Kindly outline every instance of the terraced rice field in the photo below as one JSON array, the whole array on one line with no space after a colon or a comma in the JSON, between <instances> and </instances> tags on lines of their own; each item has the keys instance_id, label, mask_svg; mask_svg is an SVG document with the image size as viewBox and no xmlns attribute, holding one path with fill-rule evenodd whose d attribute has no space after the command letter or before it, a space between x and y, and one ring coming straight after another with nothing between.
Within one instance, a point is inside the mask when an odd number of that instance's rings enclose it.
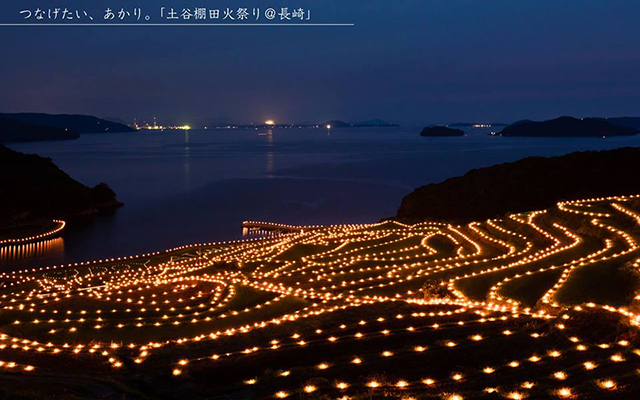
<instances>
[{"instance_id":1,"label":"terraced rice field","mask_svg":"<svg viewBox=\"0 0 640 400\"><path fill-rule=\"evenodd\" d=\"M554 208L457 226L435 222L406 225L391 221L376 224L300 227L297 233L233 242L190 245L159 253L2 274L0 325L0 382L18 382L38 390L67 387L72 398L255 399L362 399L385 398L423 399L540 398L640 398L640 306L638 271L640 263L640 196L561 202Z\"/></svg>"}]
</instances>

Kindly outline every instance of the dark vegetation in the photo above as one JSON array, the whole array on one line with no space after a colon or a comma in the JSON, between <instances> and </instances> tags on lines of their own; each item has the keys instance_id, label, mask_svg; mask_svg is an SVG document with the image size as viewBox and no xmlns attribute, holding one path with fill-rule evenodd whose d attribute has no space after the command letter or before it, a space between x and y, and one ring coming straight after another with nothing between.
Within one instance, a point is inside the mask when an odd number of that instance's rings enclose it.
<instances>
[{"instance_id":1,"label":"dark vegetation","mask_svg":"<svg viewBox=\"0 0 640 400\"><path fill-rule=\"evenodd\" d=\"M49 159L34 155L29 155L17 152L0 145L0 225L9 225L24 222L29 222L36 218L63 218L70 215L90 214L115 208L123 204L116 200L116 195L106 184L102 183L90 188L76 181L60 169Z\"/></svg>"},{"instance_id":2,"label":"dark vegetation","mask_svg":"<svg viewBox=\"0 0 640 400\"><path fill-rule=\"evenodd\" d=\"M134 129L122 124L98 118L93 116L81 115L54 114L34 113L0 113L0 118L13 120L44 127L58 128L81 133L99 133L134 132Z\"/></svg>"},{"instance_id":3,"label":"dark vegetation","mask_svg":"<svg viewBox=\"0 0 640 400\"><path fill-rule=\"evenodd\" d=\"M58 140L70 140L79 138L79 134L74 131L66 129L35 125L30 123L0 117L0 143L27 142L35 141Z\"/></svg>"},{"instance_id":4,"label":"dark vegetation","mask_svg":"<svg viewBox=\"0 0 640 400\"><path fill-rule=\"evenodd\" d=\"M640 171L640 148L627 148L595 152L578 152L558 157L530 157L518 161L470 171L463 176L448 179L440 183L426 185L415 190L403 199L395 219L407 222L415 222L427 220L443 220L456 223L462 223L501 216L505 214L548 208L560 200L565 200L640 193L640 182L637 178L637 171Z\"/></svg>"}]
</instances>

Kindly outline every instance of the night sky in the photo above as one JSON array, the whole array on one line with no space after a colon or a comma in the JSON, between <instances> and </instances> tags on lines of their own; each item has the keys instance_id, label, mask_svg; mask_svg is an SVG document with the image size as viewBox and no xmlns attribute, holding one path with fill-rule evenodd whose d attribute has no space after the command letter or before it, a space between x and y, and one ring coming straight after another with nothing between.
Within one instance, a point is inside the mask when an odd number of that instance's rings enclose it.
<instances>
[{"instance_id":1,"label":"night sky","mask_svg":"<svg viewBox=\"0 0 640 400\"><path fill-rule=\"evenodd\" d=\"M162 120L193 124L224 119L245 122L272 118L279 122L319 122L333 118L354 121L379 118L403 124L470 121L509 122L524 118L541 119L563 115L586 116L640 116L640 2L632 0L408 0L392 1L298 0L290 2L263 0L170 0L106 0L62 1L4 0L0 6L1 22L20 22L19 9L65 7L100 13L104 8L139 7L156 17L160 6L226 8L303 7L312 10L312 22L354 22L353 27L1 27L0 112L83 113L132 121L134 117L145 120L156 114Z\"/></svg>"}]
</instances>

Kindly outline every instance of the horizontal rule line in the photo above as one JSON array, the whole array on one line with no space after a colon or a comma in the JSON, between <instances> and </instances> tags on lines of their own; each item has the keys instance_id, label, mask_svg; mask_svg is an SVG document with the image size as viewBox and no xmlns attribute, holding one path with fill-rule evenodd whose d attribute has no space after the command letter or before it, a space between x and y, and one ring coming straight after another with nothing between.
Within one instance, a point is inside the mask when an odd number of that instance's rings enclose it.
<instances>
[{"instance_id":1,"label":"horizontal rule line","mask_svg":"<svg viewBox=\"0 0 640 400\"><path fill-rule=\"evenodd\" d=\"M94 27L120 27L124 26L131 27L133 26L138 27L150 26L159 27L230 27L299 27L354 27L355 23L248 23L213 23L209 24L205 23L0 23L0 26L9 27L16 27L20 26L27 27L69 27L73 26Z\"/></svg>"}]
</instances>

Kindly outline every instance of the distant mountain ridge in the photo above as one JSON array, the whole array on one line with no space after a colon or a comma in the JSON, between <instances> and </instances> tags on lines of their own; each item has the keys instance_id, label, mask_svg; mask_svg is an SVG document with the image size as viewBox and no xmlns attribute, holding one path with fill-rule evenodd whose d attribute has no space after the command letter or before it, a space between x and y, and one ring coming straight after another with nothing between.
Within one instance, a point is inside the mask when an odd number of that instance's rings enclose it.
<instances>
[{"instance_id":1,"label":"distant mountain ridge","mask_svg":"<svg viewBox=\"0 0 640 400\"><path fill-rule=\"evenodd\" d=\"M65 129L80 133L109 133L134 132L135 129L123 124L98 118L94 116L82 115L60 114L30 113L0 113L0 118L8 119L38 126Z\"/></svg>"},{"instance_id":2,"label":"distant mountain ridge","mask_svg":"<svg viewBox=\"0 0 640 400\"><path fill-rule=\"evenodd\" d=\"M267 128L289 128L293 127L300 128L324 128L328 126L332 128L364 128L387 127L398 127L398 124L390 123L380 119L358 122L347 122L340 120L332 120L321 123L303 122L305 123L275 123L271 124L263 123L222 123L205 125L209 128L226 128L228 127L244 129Z\"/></svg>"},{"instance_id":3,"label":"distant mountain ridge","mask_svg":"<svg viewBox=\"0 0 640 400\"><path fill-rule=\"evenodd\" d=\"M464 136L464 131L448 127L440 126L430 126L425 128L421 131L420 135L424 137L443 137L460 136Z\"/></svg>"},{"instance_id":4,"label":"distant mountain ridge","mask_svg":"<svg viewBox=\"0 0 640 400\"><path fill-rule=\"evenodd\" d=\"M493 127L496 126L507 126L510 124L502 123L485 123L477 122L473 123L461 122L457 122L459 123L455 123L447 124L448 128L449 127L461 128L459 127L465 128L474 127L479 125L484 126L489 125Z\"/></svg>"},{"instance_id":5,"label":"distant mountain ridge","mask_svg":"<svg viewBox=\"0 0 640 400\"><path fill-rule=\"evenodd\" d=\"M0 143L10 143L55 140L71 140L79 138L80 135L76 132L71 130L44 126L35 125L12 119L0 118Z\"/></svg>"},{"instance_id":6,"label":"distant mountain ridge","mask_svg":"<svg viewBox=\"0 0 640 400\"><path fill-rule=\"evenodd\" d=\"M334 120L326 122L320 125L329 125L333 128L350 128L357 127L355 128L370 127L397 127L400 125L396 124L390 123L380 119L375 119L371 120L351 123L338 120Z\"/></svg>"},{"instance_id":7,"label":"distant mountain ridge","mask_svg":"<svg viewBox=\"0 0 640 400\"><path fill-rule=\"evenodd\" d=\"M606 121L618 126L640 129L640 117L616 117L612 118L602 118Z\"/></svg>"},{"instance_id":8,"label":"distant mountain ridge","mask_svg":"<svg viewBox=\"0 0 640 400\"><path fill-rule=\"evenodd\" d=\"M500 133L501 136L514 137L596 137L619 136L631 136L638 133L638 129L613 123L610 119L596 118L583 118L581 119L565 116L554 119L545 121L535 121L525 120L519 121L504 128Z\"/></svg>"}]
</instances>

